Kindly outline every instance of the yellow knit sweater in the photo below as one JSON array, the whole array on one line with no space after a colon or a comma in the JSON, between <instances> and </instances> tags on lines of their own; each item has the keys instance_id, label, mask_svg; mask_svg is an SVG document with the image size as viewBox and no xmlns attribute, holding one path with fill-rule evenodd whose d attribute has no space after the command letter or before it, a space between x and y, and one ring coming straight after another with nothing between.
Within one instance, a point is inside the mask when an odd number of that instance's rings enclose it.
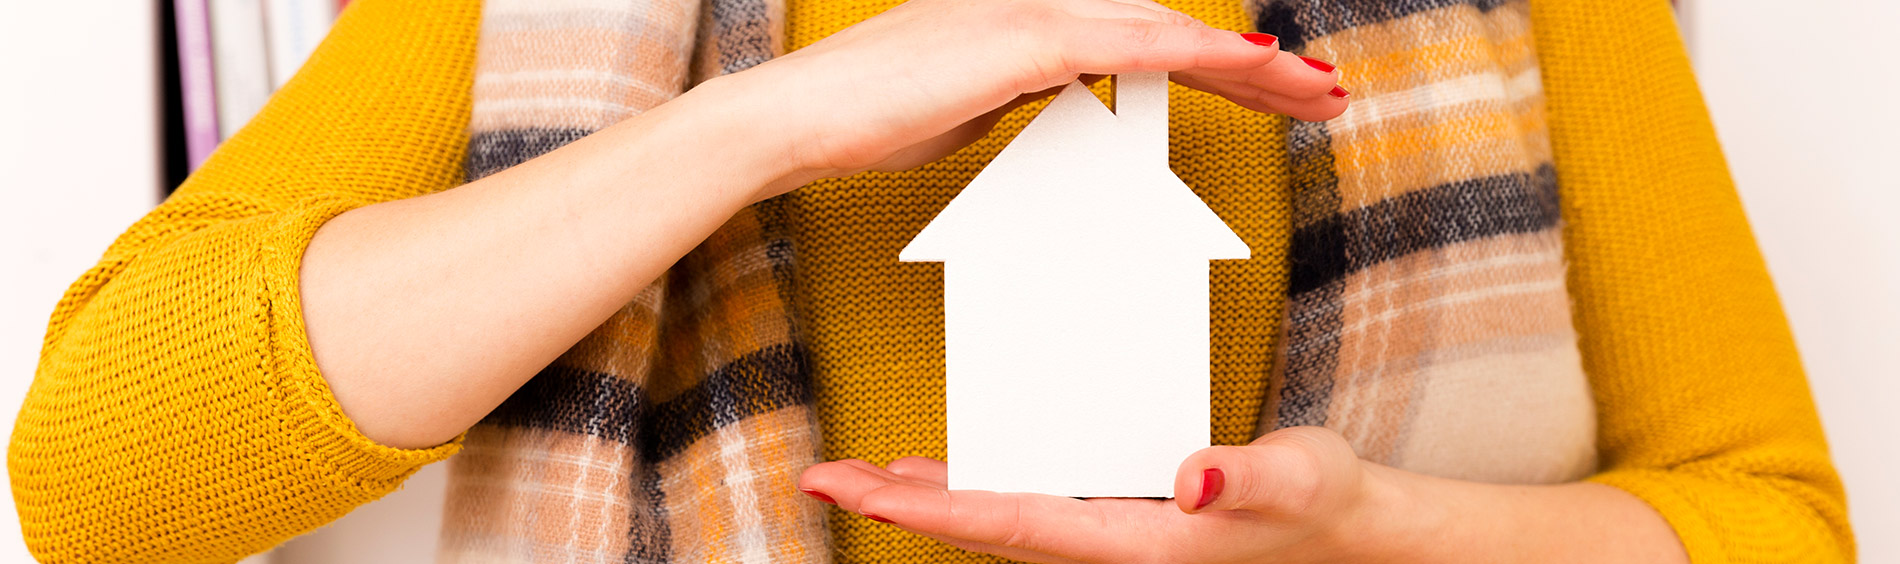
<instances>
[{"instance_id":1,"label":"yellow knit sweater","mask_svg":"<svg viewBox=\"0 0 1900 564\"><path fill-rule=\"evenodd\" d=\"M60 301L48 327L41 362L8 451L9 474L28 546L45 562L226 561L271 547L391 491L419 467L452 454L458 445L405 451L375 444L357 432L332 399L304 339L297 285L301 253L321 222L352 206L418 195L457 186L466 143L479 5L475 0L420 3L356 1L302 72L170 199L127 231ZM1666 4L1659 0L1538 0L1532 5L1563 199L1570 278L1582 353L1598 402L1602 472L1591 479L1630 491L1661 511L1697 562L1839 562L1854 558L1845 503L1791 338L1730 180ZM936 293L930 273L892 267L895 248L1027 120L1020 112L978 145L920 171L823 182L793 193L804 315L809 320L827 455L885 461L908 454L942 455L941 359L938 309L910 305ZM1225 295L1277 300L1285 285L1288 221L1284 127L1204 95L1176 90L1173 167L1192 187L1250 185L1252 191L1201 193L1251 241L1268 243L1266 253L1214 272L1216 309ZM1276 318L1215 329L1215 440L1233 444L1247 440L1266 388L1254 377L1272 354ZM833 519L833 536L848 562L967 558L862 519ZM873 14L878 8L792 0L788 36L795 49ZM871 224L852 211L875 186L896 184L924 191L913 203L883 192L900 220ZM1245 20L1233 0L1173 3L1217 26L1242 30Z\"/></svg>"}]
</instances>

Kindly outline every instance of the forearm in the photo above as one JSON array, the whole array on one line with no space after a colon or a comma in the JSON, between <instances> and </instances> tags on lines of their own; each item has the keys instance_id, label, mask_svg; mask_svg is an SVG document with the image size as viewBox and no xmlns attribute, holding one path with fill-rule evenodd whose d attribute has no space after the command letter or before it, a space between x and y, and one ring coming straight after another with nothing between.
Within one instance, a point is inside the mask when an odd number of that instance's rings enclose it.
<instances>
[{"instance_id":1,"label":"forearm","mask_svg":"<svg viewBox=\"0 0 1900 564\"><path fill-rule=\"evenodd\" d=\"M444 192L361 207L332 218L318 232L305 253L300 276L303 308L312 351L340 406L365 435L392 447L423 447L447 441L474 424L541 369L610 316L770 184L793 181L774 145L745 119L748 108L726 106L734 99L715 88L687 95L511 169Z\"/></svg>"},{"instance_id":2,"label":"forearm","mask_svg":"<svg viewBox=\"0 0 1900 564\"><path fill-rule=\"evenodd\" d=\"M1328 95L1338 78L1265 45L1162 8L1093 0L1062 7L1025 2L950 2L910 4L771 62L703 84L681 98L506 172L438 194L363 207L330 219L307 248L301 275L303 307L314 354L341 407L367 436L393 446L422 446L450 440L504 400L512 391L608 317L744 205L821 176L915 167L953 152L995 123L1000 108L1047 94L1083 75L1162 70L1250 108L1326 120L1345 111L1346 99Z\"/></svg>"},{"instance_id":3,"label":"forearm","mask_svg":"<svg viewBox=\"0 0 1900 564\"><path fill-rule=\"evenodd\" d=\"M1669 524L1652 508L1633 495L1613 487L1591 483L1548 485L1498 485L1439 478L1368 464L1370 501L1362 518L1365 525L1347 529L1345 542L1357 544L1376 561L1469 563L1474 562L1609 562L1688 563L1688 557Z\"/></svg>"}]
</instances>

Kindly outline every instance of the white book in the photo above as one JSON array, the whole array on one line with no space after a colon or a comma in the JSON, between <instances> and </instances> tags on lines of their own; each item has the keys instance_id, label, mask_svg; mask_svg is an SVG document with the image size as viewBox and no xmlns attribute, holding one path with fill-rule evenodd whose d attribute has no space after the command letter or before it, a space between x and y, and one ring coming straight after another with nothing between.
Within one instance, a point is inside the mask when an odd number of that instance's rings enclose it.
<instances>
[{"instance_id":1,"label":"white book","mask_svg":"<svg viewBox=\"0 0 1900 564\"><path fill-rule=\"evenodd\" d=\"M228 139L250 119L264 104L272 91L265 40L263 6L260 0L208 0L214 60L218 122L221 138Z\"/></svg>"},{"instance_id":2,"label":"white book","mask_svg":"<svg viewBox=\"0 0 1900 564\"><path fill-rule=\"evenodd\" d=\"M264 0L265 31L269 46L271 88L280 88L288 81L308 58L327 33L335 17L336 4L334 0Z\"/></svg>"}]
</instances>

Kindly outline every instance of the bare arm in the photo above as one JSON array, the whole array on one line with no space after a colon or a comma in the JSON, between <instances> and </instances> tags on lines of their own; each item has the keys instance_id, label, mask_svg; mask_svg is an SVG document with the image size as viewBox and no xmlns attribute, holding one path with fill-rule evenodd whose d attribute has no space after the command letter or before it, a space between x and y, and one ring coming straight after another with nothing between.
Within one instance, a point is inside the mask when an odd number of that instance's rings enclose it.
<instances>
[{"instance_id":1,"label":"bare arm","mask_svg":"<svg viewBox=\"0 0 1900 564\"><path fill-rule=\"evenodd\" d=\"M1407 543L1393 547L1386 560L1397 562L1539 562L1544 563L1637 562L1657 564L1689 563L1687 553L1670 526L1657 511L1631 493L1605 485L1586 482L1555 485L1496 485L1439 478L1380 467L1405 492L1403 505L1385 511L1388 530L1406 530ZM1408 524L1400 521L1399 515L1423 515L1427 518Z\"/></svg>"},{"instance_id":2,"label":"bare arm","mask_svg":"<svg viewBox=\"0 0 1900 564\"><path fill-rule=\"evenodd\" d=\"M1563 174L1567 253L1582 350L1598 404L1604 471L1585 483L1531 486L1486 484L1437 478L1362 462L1334 432L1315 428L1282 428L1247 446L1208 448L1185 461L1175 481L1176 500L1076 499L944 489L944 463L922 458L900 458L882 469L859 461L827 462L805 471L799 486L823 494L848 511L865 513L960 547L1039 562L1605 562L1852 561L1854 546L1841 492L1792 342L1725 169L1666 3L1643 0L1542 0L1532 3L1556 153ZM1209 489L1203 471L1222 468L1225 482L1206 507L1195 507ZM1619 53L1645 52L1647 66L1635 73ZM1595 39L1615 35L1625 47L1606 51Z\"/></svg>"},{"instance_id":3,"label":"bare arm","mask_svg":"<svg viewBox=\"0 0 1900 564\"><path fill-rule=\"evenodd\" d=\"M787 160L744 128L757 119L740 108L707 108L715 94L695 92L524 164L452 190L358 208L335 217L319 230L306 252L301 273L304 313L313 352L340 405L365 435L391 446L414 448L443 443L474 424L535 373L597 326L753 198L758 188L786 181Z\"/></svg>"},{"instance_id":4,"label":"bare arm","mask_svg":"<svg viewBox=\"0 0 1900 564\"><path fill-rule=\"evenodd\" d=\"M786 57L708 83L666 104L510 170L445 192L354 209L326 222L308 247L300 275L305 322L316 361L342 409L366 436L389 446L418 447L443 443L470 427L543 367L587 334L742 207L821 177L872 169L897 170L925 164L982 136L1006 110L1084 75L1156 70L1254 109L1324 120L1342 112L1347 101L1330 95L1337 77L1278 54L1276 42L1210 28L1164 7L1102 0L1048 0L1036 2L909 3Z\"/></svg>"}]
</instances>

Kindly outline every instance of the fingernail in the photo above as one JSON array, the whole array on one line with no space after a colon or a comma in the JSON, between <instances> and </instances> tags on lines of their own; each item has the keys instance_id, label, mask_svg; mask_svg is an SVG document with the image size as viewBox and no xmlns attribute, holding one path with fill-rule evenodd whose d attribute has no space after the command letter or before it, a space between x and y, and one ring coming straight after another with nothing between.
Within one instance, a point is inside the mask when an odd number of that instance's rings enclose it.
<instances>
[{"instance_id":1,"label":"fingernail","mask_svg":"<svg viewBox=\"0 0 1900 564\"><path fill-rule=\"evenodd\" d=\"M1273 35L1262 33L1242 33L1241 36L1248 41L1256 45L1263 46L1273 46L1278 42L1278 38Z\"/></svg>"},{"instance_id":2,"label":"fingernail","mask_svg":"<svg viewBox=\"0 0 1900 564\"><path fill-rule=\"evenodd\" d=\"M1350 96L1350 92L1338 86L1336 86L1328 93L1335 98L1345 98Z\"/></svg>"},{"instance_id":3,"label":"fingernail","mask_svg":"<svg viewBox=\"0 0 1900 564\"><path fill-rule=\"evenodd\" d=\"M892 524L894 521L869 513L861 513L861 515L869 519L879 522L883 523Z\"/></svg>"},{"instance_id":4,"label":"fingernail","mask_svg":"<svg viewBox=\"0 0 1900 564\"><path fill-rule=\"evenodd\" d=\"M800 491L827 504L836 504L836 501L832 498L818 491L810 489L802 489L801 487Z\"/></svg>"},{"instance_id":5,"label":"fingernail","mask_svg":"<svg viewBox=\"0 0 1900 564\"><path fill-rule=\"evenodd\" d=\"M1198 510L1211 504L1219 495L1224 485L1224 474L1219 468L1209 468L1203 471L1203 482L1200 497L1194 509Z\"/></svg>"},{"instance_id":6,"label":"fingernail","mask_svg":"<svg viewBox=\"0 0 1900 564\"><path fill-rule=\"evenodd\" d=\"M1308 57L1303 56L1299 57L1307 64L1313 68L1329 73L1335 70L1335 66L1325 61Z\"/></svg>"}]
</instances>

